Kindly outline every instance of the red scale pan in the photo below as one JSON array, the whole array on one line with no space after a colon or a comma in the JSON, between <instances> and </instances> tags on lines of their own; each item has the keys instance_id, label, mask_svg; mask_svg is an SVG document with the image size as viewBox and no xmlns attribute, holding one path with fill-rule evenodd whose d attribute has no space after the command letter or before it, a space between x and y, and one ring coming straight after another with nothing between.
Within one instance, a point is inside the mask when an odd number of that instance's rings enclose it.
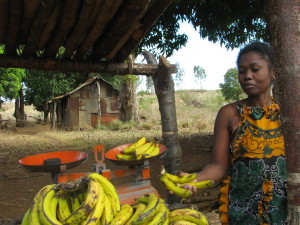
<instances>
[{"instance_id":1,"label":"red scale pan","mask_svg":"<svg viewBox=\"0 0 300 225\"><path fill-rule=\"evenodd\" d=\"M57 183L56 179L57 177L57 173L64 172L67 170L65 169L70 169L75 167L79 165L87 159L87 154L86 152L76 151L61 151L57 152L51 152L34 155L19 159L19 162L23 167L31 172L50 172L51 174L52 179L55 179L53 183Z\"/></svg>"}]
</instances>

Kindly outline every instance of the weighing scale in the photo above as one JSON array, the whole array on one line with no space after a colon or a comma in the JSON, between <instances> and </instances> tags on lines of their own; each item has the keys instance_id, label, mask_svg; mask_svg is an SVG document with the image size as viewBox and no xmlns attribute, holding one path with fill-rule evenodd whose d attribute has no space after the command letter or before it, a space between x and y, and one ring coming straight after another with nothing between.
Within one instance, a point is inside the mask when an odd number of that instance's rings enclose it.
<instances>
[{"instance_id":1,"label":"weighing scale","mask_svg":"<svg viewBox=\"0 0 300 225\"><path fill-rule=\"evenodd\" d=\"M166 151L166 147L159 143L160 152L158 155L145 159L127 161L116 159L116 154L122 154L121 151L132 144L125 144L109 150L106 153L104 145L96 145L93 150L96 163L92 165L92 171L103 175L109 180L122 178L132 176L134 177L134 181L124 183L116 185L115 186L120 199L121 204L130 204L134 202L136 198L148 193L154 193L159 195L156 189L151 184L150 179L150 161L163 156ZM31 172L50 172L53 183L61 183L71 181L87 175L92 172L75 173L67 173L67 169L73 168L79 165L87 159L87 153L79 151L63 151L59 152L44 153L23 158L18 161L23 167ZM105 162L105 158L118 166L127 166L127 169L120 169L112 170L108 168Z\"/></svg>"}]
</instances>

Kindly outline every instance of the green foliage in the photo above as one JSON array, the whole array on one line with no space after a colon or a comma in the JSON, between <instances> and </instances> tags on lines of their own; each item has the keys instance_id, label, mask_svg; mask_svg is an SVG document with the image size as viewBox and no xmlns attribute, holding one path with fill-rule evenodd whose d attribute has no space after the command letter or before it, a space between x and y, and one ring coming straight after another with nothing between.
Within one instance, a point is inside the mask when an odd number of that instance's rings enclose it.
<instances>
[{"instance_id":1,"label":"green foliage","mask_svg":"<svg viewBox=\"0 0 300 225\"><path fill-rule=\"evenodd\" d=\"M23 80L26 76L25 71L24 69L16 68L0 68L0 96L1 96L7 99L11 100L17 97L18 93L22 86L22 82Z\"/></svg>"},{"instance_id":2,"label":"green foliage","mask_svg":"<svg viewBox=\"0 0 300 225\"><path fill-rule=\"evenodd\" d=\"M206 74L205 70L201 67L197 65L195 65L193 69L194 75L195 75L195 79L198 80L199 84L200 82L200 88L202 91L202 81L205 80L207 75Z\"/></svg>"},{"instance_id":3,"label":"green foliage","mask_svg":"<svg viewBox=\"0 0 300 225\"><path fill-rule=\"evenodd\" d=\"M130 130L137 126L138 124L134 121L123 122L119 120L115 120L111 122L110 122L108 126L108 129L116 131L117 130Z\"/></svg>"},{"instance_id":4,"label":"green foliage","mask_svg":"<svg viewBox=\"0 0 300 225\"><path fill-rule=\"evenodd\" d=\"M45 71L27 70L27 76L25 80L26 89L25 92L25 98L29 103L34 105L38 111L45 111L45 104L54 97L57 96L62 95L70 91L78 86L82 82L86 81L87 75L75 73L64 73Z\"/></svg>"},{"instance_id":5,"label":"green foliage","mask_svg":"<svg viewBox=\"0 0 300 225\"><path fill-rule=\"evenodd\" d=\"M264 7L265 1L259 0L241 0L237 1L219 0L191 0L187 1L175 0L167 9L154 25L147 36L142 40L139 46L136 50L136 55L141 53L145 48L156 56L161 55L168 57L181 48L186 45L188 39L187 35L179 33L180 21L186 21L192 24L195 30L198 31L201 38L206 38L214 43L218 42L228 48L237 48L254 39L269 42L270 38L266 28L266 17Z\"/></svg>"},{"instance_id":6,"label":"green foliage","mask_svg":"<svg viewBox=\"0 0 300 225\"><path fill-rule=\"evenodd\" d=\"M0 54L3 54L4 52L5 47L2 43L0 46Z\"/></svg>"},{"instance_id":7,"label":"green foliage","mask_svg":"<svg viewBox=\"0 0 300 225\"><path fill-rule=\"evenodd\" d=\"M100 78L108 83L113 86L114 89L119 90L120 88L120 84L122 77L122 76L107 74L92 73L88 76L95 77L96 77Z\"/></svg>"},{"instance_id":8,"label":"green foliage","mask_svg":"<svg viewBox=\"0 0 300 225\"><path fill-rule=\"evenodd\" d=\"M239 84L238 79L238 72L236 68L232 68L228 70L224 76L224 83L219 84L222 94L224 97L226 101L237 101L245 97L245 95Z\"/></svg>"}]
</instances>

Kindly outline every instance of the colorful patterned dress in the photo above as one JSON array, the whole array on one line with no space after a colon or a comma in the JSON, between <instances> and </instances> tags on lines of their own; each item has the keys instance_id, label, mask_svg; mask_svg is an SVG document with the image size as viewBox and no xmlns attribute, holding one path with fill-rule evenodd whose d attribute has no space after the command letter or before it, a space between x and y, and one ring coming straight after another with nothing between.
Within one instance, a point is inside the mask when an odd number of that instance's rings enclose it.
<instances>
[{"instance_id":1,"label":"colorful patterned dress","mask_svg":"<svg viewBox=\"0 0 300 225\"><path fill-rule=\"evenodd\" d=\"M237 108L241 116L239 127L237 131L237 135L231 147L231 165L227 179L224 180L224 186L220 188L221 196L220 201L221 220L222 224L239 225L264 225L266 224L279 225L287 224L286 220L287 212L287 196L286 189L287 185L286 178L286 162L284 146L284 141L281 130L280 115L279 105L273 100L272 105L265 107L248 107L245 101L237 104Z\"/></svg>"}]
</instances>

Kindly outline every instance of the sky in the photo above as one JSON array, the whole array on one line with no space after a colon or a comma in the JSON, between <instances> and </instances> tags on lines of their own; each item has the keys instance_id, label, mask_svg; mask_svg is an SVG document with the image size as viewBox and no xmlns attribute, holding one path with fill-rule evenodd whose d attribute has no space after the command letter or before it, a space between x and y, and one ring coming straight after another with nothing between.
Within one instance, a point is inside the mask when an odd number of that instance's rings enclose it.
<instances>
[{"instance_id":1,"label":"sky","mask_svg":"<svg viewBox=\"0 0 300 225\"><path fill-rule=\"evenodd\" d=\"M186 33L188 36L188 41L185 47L182 48L178 51L174 51L173 55L166 59L172 64L180 63L179 65L184 71L183 83L181 85L181 89L200 89L200 83L195 81L195 76L193 72L193 68L196 64L201 67L205 70L206 74L206 78L202 83L202 88L206 90L214 90L219 89L219 84L224 82L224 76L229 68L236 67L236 59L239 49L229 50L228 51L225 47L221 47L219 43L214 43L207 40L201 38L197 31L188 23L182 23L179 33ZM140 89L145 89L143 85Z\"/></svg>"}]
</instances>

